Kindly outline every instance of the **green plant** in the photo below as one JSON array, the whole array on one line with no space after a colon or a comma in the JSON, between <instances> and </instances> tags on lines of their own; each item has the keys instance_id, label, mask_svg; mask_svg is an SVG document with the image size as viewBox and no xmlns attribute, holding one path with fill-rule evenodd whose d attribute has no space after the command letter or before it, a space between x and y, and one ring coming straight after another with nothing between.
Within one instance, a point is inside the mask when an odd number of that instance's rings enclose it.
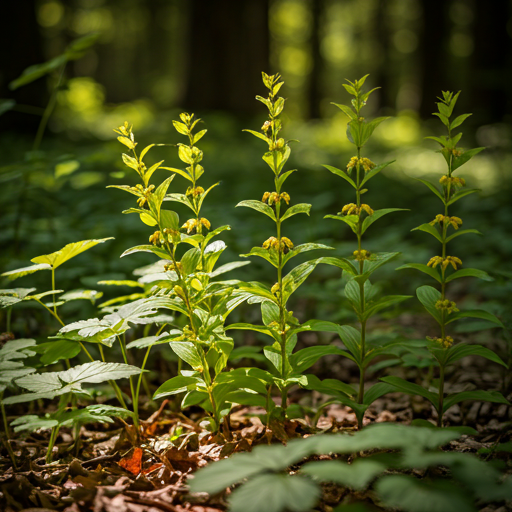
<instances>
[{"instance_id":1,"label":"green plant","mask_svg":"<svg viewBox=\"0 0 512 512\"><path fill-rule=\"evenodd\" d=\"M449 453L436 449L461 435L455 430L414 427L389 424L376 424L354 434L320 435L291 441L286 445L258 446L250 453L233 455L228 459L213 463L195 474L191 484L191 491L216 494L235 484L243 483L231 492L228 499L230 512L248 512L264 510L271 512L286 510L297 512L308 511L315 507L321 495L320 483L333 482L356 493L346 493L339 510L357 499L366 489L373 489L372 498L381 506L412 512L447 511L474 511L476 503L480 504L512 498L512 481L510 477L501 483L501 473L491 465L468 453ZM436 477L431 470L439 466L448 467L451 473ZM308 461L309 456L331 454L331 460ZM420 476L411 476L411 469Z\"/></svg>"},{"instance_id":2,"label":"green plant","mask_svg":"<svg viewBox=\"0 0 512 512\"><path fill-rule=\"evenodd\" d=\"M379 124L388 118L381 117L368 121L360 114L373 90L363 93L362 88L368 74L359 80L343 84L348 93L355 97L351 100L352 108L346 105L334 104L348 116L347 137L357 150L357 155L351 158L345 171L326 164L327 170L347 181L356 193L355 203L346 204L337 215L329 215L325 217L343 222L349 226L357 238L357 248L351 259L327 257L321 262L340 267L348 280L344 290L345 295L354 310L360 325L360 330L350 326L335 326L337 331L347 350L340 353L356 363L360 374L358 391L354 392L352 387L332 379L321 381L312 375L309 379L309 387L337 397L333 401L340 401L353 409L357 417L359 428L363 426L363 419L366 409L378 398L392 389L389 385L378 383L365 391L365 371L376 357L384 355L392 355L393 342L383 345L373 344L367 338L366 326L369 319L381 310L399 303L410 297L403 295L393 295L375 299L377 290L369 280L374 271L398 255L396 252L386 253L373 253L363 248L363 235L372 224L380 218L390 213L404 210L400 208L387 208L374 211L368 204L362 203L362 195L368 192L367 183L392 162L376 165L366 157L362 157L362 150ZM351 177L353 171L355 176Z\"/></svg>"},{"instance_id":3,"label":"green plant","mask_svg":"<svg viewBox=\"0 0 512 512\"><path fill-rule=\"evenodd\" d=\"M446 161L447 171L440 179L441 190L434 184L425 180L418 180L428 187L443 204L443 213L438 214L431 222L423 224L414 229L428 233L441 244L441 255L432 257L427 264L411 263L402 266L398 269L416 269L428 275L440 284L440 290L430 286L421 286L416 291L418 299L439 325L440 336L428 338L428 349L439 366L439 385L436 393L398 377L391 376L380 379L405 392L422 396L432 403L438 414L438 426L442 426L444 413L452 406L464 400L481 400L500 403L509 403L500 393L495 391L471 390L445 395L445 375L447 367L467 355L477 355L507 367L505 363L493 352L486 347L461 343L454 344L454 340L447 332L447 325L462 318L473 318L484 319L502 327L504 326L494 315L484 310L472 310L460 311L456 303L447 297L447 284L462 277L475 277L488 281L493 280L485 271L472 268L460 269L462 262L459 257L448 254L448 243L461 235L482 233L474 229L458 229L464 222L458 217L450 215L449 207L462 198L479 190L465 188L465 179L454 174L460 167L485 148L462 150L457 145L463 133L453 134L453 130L459 127L470 114L461 114L451 121L452 113L460 93L444 92L437 105L439 110L435 114L447 128L448 136L427 137L434 140L442 147L439 151Z\"/></svg>"},{"instance_id":4,"label":"green plant","mask_svg":"<svg viewBox=\"0 0 512 512\"><path fill-rule=\"evenodd\" d=\"M256 99L264 104L270 113L260 131L245 130L266 143L268 147L262 158L274 175L274 191L264 193L261 201L255 200L245 200L236 205L254 209L272 220L275 225L275 236L271 236L259 247L253 247L249 253L241 256L257 256L269 262L276 270L276 283L271 287L259 282L242 283L240 289L248 294L250 303L261 303L261 310L263 325L240 323L230 325L229 329L253 330L269 336L273 341L273 345L264 347L264 354L268 361L271 373L267 373L268 399L265 404L267 411L267 425L271 414L286 417L288 389L298 383L305 385L308 381L302 373L324 355L341 352L336 347L330 346L309 347L292 353L297 342L297 334L303 331L316 331L332 328L331 323L314 320L300 323L287 308L288 300L322 260L321 258L304 262L291 270L288 274L284 275L284 267L293 258L302 253L318 249L333 249L325 245L314 243L307 243L295 246L289 238L283 235L283 222L299 213L309 214L312 205L303 203L290 206L291 196L283 190L284 183L295 170L284 171L284 167L291 154L290 142L280 137L282 122L280 118L286 101L277 94L284 83L279 74L269 76L262 72L263 82L268 91L268 98L257 96ZM273 385L281 392L281 407L276 409L270 397Z\"/></svg>"}]
</instances>

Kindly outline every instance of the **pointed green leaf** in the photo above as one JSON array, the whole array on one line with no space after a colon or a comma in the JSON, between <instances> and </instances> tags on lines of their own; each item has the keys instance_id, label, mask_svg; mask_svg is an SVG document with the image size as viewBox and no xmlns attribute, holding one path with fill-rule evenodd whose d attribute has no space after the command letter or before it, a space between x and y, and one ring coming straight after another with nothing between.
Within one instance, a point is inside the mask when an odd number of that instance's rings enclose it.
<instances>
[{"instance_id":1,"label":"pointed green leaf","mask_svg":"<svg viewBox=\"0 0 512 512\"><path fill-rule=\"evenodd\" d=\"M334 174L339 176L346 180L348 182L353 186L353 188L357 189L357 185L347 173L345 170L338 169L332 166L328 165L323 165L324 167Z\"/></svg>"},{"instance_id":2,"label":"pointed green leaf","mask_svg":"<svg viewBox=\"0 0 512 512\"><path fill-rule=\"evenodd\" d=\"M444 198L442 194L436 186L427 181L422 179L416 178L416 180L422 183L426 186L444 203Z\"/></svg>"},{"instance_id":3,"label":"pointed green leaf","mask_svg":"<svg viewBox=\"0 0 512 512\"><path fill-rule=\"evenodd\" d=\"M473 355L480 356L508 368L508 367L497 354L487 348L480 345L471 345L460 343L453 346L448 350L448 357L445 364L451 364L466 356Z\"/></svg>"},{"instance_id":4,"label":"pointed green leaf","mask_svg":"<svg viewBox=\"0 0 512 512\"><path fill-rule=\"evenodd\" d=\"M417 296L419 300L423 305L428 312L432 315L441 326L442 323L442 316L440 311L435 306L437 301L441 300L441 293L436 289L430 286L420 286L416 291Z\"/></svg>"},{"instance_id":5,"label":"pointed green leaf","mask_svg":"<svg viewBox=\"0 0 512 512\"><path fill-rule=\"evenodd\" d=\"M286 210L286 211L280 220L283 221L293 216L294 215L301 213L306 213L309 217L310 208L311 210L311 205L309 204L301 203L292 206Z\"/></svg>"},{"instance_id":6,"label":"pointed green leaf","mask_svg":"<svg viewBox=\"0 0 512 512\"><path fill-rule=\"evenodd\" d=\"M162 398L166 396L177 394L186 391L194 390L198 382L198 378L190 376L183 376L179 375L168 380L157 389L153 395L153 399L156 400Z\"/></svg>"},{"instance_id":7,"label":"pointed green leaf","mask_svg":"<svg viewBox=\"0 0 512 512\"><path fill-rule=\"evenodd\" d=\"M476 148L464 151L460 156L454 156L452 162L452 172L454 171L467 162L476 155L485 149L485 147L479 147L481 148Z\"/></svg>"},{"instance_id":8,"label":"pointed green leaf","mask_svg":"<svg viewBox=\"0 0 512 512\"><path fill-rule=\"evenodd\" d=\"M361 189L362 186L368 181L383 170L386 167L391 164L395 162L395 160L393 160L377 166L372 169L366 173L363 179L360 184L359 188Z\"/></svg>"},{"instance_id":9,"label":"pointed green leaf","mask_svg":"<svg viewBox=\"0 0 512 512\"><path fill-rule=\"evenodd\" d=\"M139 245L141 246L136 246L129 249L123 252L120 257L123 257L134 253L141 252L150 252L155 254L163 259L169 259L169 254L163 249L153 245Z\"/></svg>"},{"instance_id":10,"label":"pointed green leaf","mask_svg":"<svg viewBox=\"0 0 512 512\"><path fill-rule=\"evenodd\" d=\"M482 235L482 233L475 229L468 229L466 230L459 230L454 233L450 236L446 238L446 242L448 242L457 237L461 235L469 234L472 233L480 235Z\"/></svg>"},{"instance_id":11,"label":"pointed green leaf","mask_svg":"<svg viewBox=\"0 0 512 512\"><path fill-rule=\"evenodd\" d=\"M344 216L336 215L325 215L324 218L330 218L341 221L349 225L354 233L357 233L357 228L359 221L359 216L355 215L348 215Z\"/></svg>"},{"instance_id":12,"label":"pointed green leaf","mask_svg":"<svg viewBox=\"0 0 512 512\"><path fill-rule=\"evenodd\" d=\"M27 275L31 274L40 270L47 270L51 269L51 265L44 263L40 263L42 264L33 265L26 267L18 269L5 272L0 275L5 276L9 278L9 280L14 280Z\"/></svg>"},{"instance_id":13,"label":"pointed green leaf","mask_svg":"<svg viewBox=\"0 0 512 512\"><path fill-rule=\"evenodd\" d=\"M446 279L447 283L455 279L466 277L476 277L483 280L487 281L491 281L495 280L484 271L477 269L469 268L465 268L467 269L462 269L455 272L449 275Z\"/></svg>"},{"instance_id":14,"label":"pointed green leaf","mask_svg":"<svg viewBox=\"0 0 512 512\"><path fill-rule=\"evenodd\" d=\"M290 358L290 363L294 372L301 373L316 363L316 361L325 355L337 354L338 355L343 351L335 346L327 345L325 346L313 346L302 349L294 353Z\"/></svg>"},{"instance_id":15,"label":"pointed green leaf","mask_svg":"<svg viewBox=\"0 0 512 512\"><path fill-rule=\"evenodd\" d=\"M505 327L499 319L494 315L484 310L467 310L465 311L460 311L449 315L446 324L450 323L461 318L477 318L487 320L503 328Z\"/></svg>"},{"instance_id":16,"label":"pointed green leaf","mask_svg":"<svg viewBox=\"0 0 512 512\"><path fill-rule=\"evenodd\" d=\"M243 206L251 208L255 210L263 213L275 221L277 220L274 212L272 208L266 204L260 201L254 200L246 200L238 203L235 207Z\"/></svg>"},{"instance_id":17,"label":"pointed green leaf","mask_svg":"<svg viewBox=\"0 0 512 512\"><path fill-rule=\"evenodd\" d=\"M441 284L441 277L438 270L428 266L424 264L410 263L411 264L406 264L399 267L394 270L406 269L410 268L418 270L422 272L431 276Z\"/></svg>"},{"instance_id":18,"label":"pointed green leaf","mask_svg":"<svg viewBox=\"0 0 512 512\"><path fill-rule=\"evenodd\" d=\"M411 230L412 231L419 230L430 234L440 242L442 243L443 241L441 236L438 230L433 226L428 223L425 223Z\"/></svg>"},{"instance_id":19,"label":"pointed green leaf","mask_svg":"<svg viewBox=\"0 0 512 512\"><path fill-rule=\"evenodd\" d=\"M447 204L450 205L454 203L460 199L468 195L474 193L482 191L479 189L463 189L456 192L454 193L451 198L448 202Z\"/></svg>"},{"instance_id":20,"label":"pointed green leaf","mask_svg":"<svg viewBox=\"0 0 512 512\"><path fill-rule=\"evenodd\" d=\"M456 404L462 401L468 400L485 401L494 403L498 403L510 405L510 404L502 394L497 391L472 390L474 391L465 391L449 395L444 400L443 409L443 413Z\"/></svg>"},{"instance_id":21,"label":"pointed green leaf","mask_svg":"<svg viewBox=\"0 0 512 512\"><path fill-rule=\"evenodd\" d=\"M438 395L434 393L427 390L421 386L414 383L409 382L399 377L388 376L380 379L382 381L395 387L399 390L409 394L418 395L423 397L429 400L437 410L438 404Z\"/></svg>"},{"instance_id":22,"label":"pointed green leaf","mask_svg":"<svg viewBox=\"0 0 512 512\"><path fill-rule=\"evenodd\" d=\"M396 211L406 211L405 209L397 208L390 208L386 209L375 210L373 214L366 217L363 222L362 227L362 234L366 231L370 225L383 216Z\"/></svg>"}]
</instances>

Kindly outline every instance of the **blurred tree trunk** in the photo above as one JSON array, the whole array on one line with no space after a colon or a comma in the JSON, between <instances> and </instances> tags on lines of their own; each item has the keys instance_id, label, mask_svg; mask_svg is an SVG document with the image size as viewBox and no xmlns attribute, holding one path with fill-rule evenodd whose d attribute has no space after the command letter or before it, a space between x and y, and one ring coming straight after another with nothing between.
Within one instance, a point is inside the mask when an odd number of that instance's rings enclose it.
<instances>
[{"instance_id":1,"label":"blurred tree trunk","mask_svg":"<svg viewBox=\"0 0 512 512\"><path fill-rule=\"evenodd\" d=\"M484 2L474 2L474 49L471 59L471 66L472 72L469 86L473 86L471 97L471 111L478 112L478 123L490 123L503 121L506 114L510 115L512 108L510 92L512 88L512 38L507 32L507 20L511 20L512 12L511 2L502 0L493 2L492 7Z\"/></svg>"},{"instance_id":2,"label":"blurred tree trunk","mask_svg":"<svg viewBox=\"0 0 512 512\"><path fill-rule=\"evenodd\" d=\"M231 111L236 114L260 112L260 106L254 100L255 94L265 95L261 79L261 71L271 73L269 66L269 57L268 0L188 0L187 5L189 12L189 26L186 44L188 52L184 103L187 108L196 111L214 109Z\"/></svg>"},{"instance_id":3,"label":"blurred tree trunk","mask_svg":"<svg viewBox=\"0 0 512 512\"><path fill-rule=\"evenodd\" d=\"M436 99L441 94L441 90L450 90L450 86L446 67L448 62L448 46L447 42L450 31L448 13L451 3L444 0L421 0L423 15L423 28L420 38L418 53L420 65L420 82L422 91L420 114L422 118L429 118L434 110Z\"/></svg>"},{"instance_id":4,"label":"blurred tree trunk","mask_svg":"<svg viewBox=\"0 0 512 512\"><path fill-rule=\"evenodd\" d=\"M46 79L43 78L22 87L14 91L9 90L8 86L11 81L19 77L24 70L31 65L42 63L45 59L43 52L43 44L39 26L36 17L36 8L34 2L18 1L10 2L8 12L4 13L4 22L2 26L2 44L0 44L0 99L14 99L18 104L39 107L45 107L47 99ZM19 131L34 132L34 136L40 120L39 116L14 111L10 111L0 117L0 130L6 129Z\"/></svg>"},{"instance_id":5,"label":"blurred tree trunk","mask_svg":"<svg viewBox=\"0 0 512 512\"><path fill-rule=\"evenodd\" d=\"M316 119L321 117L321 104L324 94L322 86L323 81L324 65L323 58L321 52L321 46L323 13L325 12L325 0L313 0L311 6L312 28L311 32L310 45L312 61L312 67L309 80L308 89L308 104L309 110L308 115L309 119Z\"/></svg>"}]
</instances>

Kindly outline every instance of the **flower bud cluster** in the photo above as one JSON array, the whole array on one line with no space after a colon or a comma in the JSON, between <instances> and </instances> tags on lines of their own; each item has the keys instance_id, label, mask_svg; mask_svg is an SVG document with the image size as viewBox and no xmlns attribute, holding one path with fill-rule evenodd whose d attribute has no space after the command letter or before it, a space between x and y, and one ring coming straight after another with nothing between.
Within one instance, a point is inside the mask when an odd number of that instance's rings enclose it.
<instances>
[{"instance_id":1,"label":"flower bud cluster","mask_svg":"<svg viewBox=\"0 0 512 512\"><path fill-rule=\"evenodd\" d=\"M339 214L352 215L360 215L362 211L364 211L369 215L373 215L374 211L368 204L361 204L361 206L357 206L357 205L353 203L350 203L344 206Z\"/></svg>"},{"instance_id":2,"label":"flower bud cluster","mask_svg":"<svg viewBox=\"0 0 512 512\"><path fill-rule=\"evenodd\" d=\"M369 260L371 259L371 255L370 251L369 251L362 249L361 250L357 250L353 252L353 257L354 255L355 260L360 261Z\"/></svg>"},{"instance_id":3,"label":"flower bud cluster","mask_svg":"<svg viewBox=\"0 0 512 512\"><path fill-rule=\"evenodd\" d=\"M281 192L283 193L279 194L276 192L265 192L262 198L262 202L266 203L271 206L275 204L279 204L283 199L285 201L288 206L289 203L291 198L287 192Z\"/></svg>"},{"instance_id":4,"label":"flower bud cluster","mask_svg":"<svg viewBox=\"0 0 512 512\"><path fill-rule=\"evenodd\" d=\"M347 165L347 172L350 174L353 168L357 166L358 164L363 167L364 171L368 172L375 167L375 165L370 159L366 158L359 158L355 156L353 157L352 157Z\"/></svg>"},{"instance_id":5,"label":"flower bud cluster","mask_svg":"<svg viewBox=\"0 0 512 512\"><path fill-rule=\"evenodd\" d=\"M272 287L271 289L271 293L275 296L278 297L278 294L279 296L281 290L280 287L279 283L275 283Z\"/></svg>"},{"instance_id":6,"label":"flower bud cluster","mask_svg":"<svg viewBox=\"0 0 512 512\"><path fill-rule=\"evenodd\" d=\"M294 245L289 238L285 237L278 239L275 237L270 237L263 243L262 247L265 249L275 250L287 254L292 248L293 250Z\"/></svg>"},{"instance_id":7,"label":"flower bud cluster","mask_svg":"<svg viewBox=\"0 0 512 512\"><path fill-rule=\"evenodd\" d=\"M274 142L272 141L270 142L269 147L269 151L271 151L280 150L284 148L285 144L285 142L283 138L279 138L278 140Z\"/></svg>"},{"instance_id":8,"label":"flower bud cluster","mask_svg":"<svg viewBox=\"0 0 512 512\"><path fill-rule=\"evenodd\" d=\"M459 177L451 177L447 175L445 175L440 178L439 183L445 186L451 185L461 187L465 186L466 184L464 179Z\"/></svg>"},{"instance_id":9,"label":"flower bud cluster","mask_svg":"<svg viewBox=\"0 0 512 512\"><path fill-rule=\"evenodd\" d=\"M449 348L453 345L454 339L450 336L445 336L444 338L436 337L427 337L428 340L437 342L438 343L444 348Z\"/></svg>"},{"instance_id":10,"label":"flower bud cluster","mask_svg":"<svg viewBox=\"0 0 512 512\"><path fill-rule=\"evenodd\" d=\"M457 270L457 265L462 265L462 261L458 257L452 256L448 256L444 258L440 256L436 256L431 258L427 264L428 267L436 268L438 264L442 266L443 271L451 264L454 269Z\"/></svg>"},{"instance_id":11,"label":"flower bud cluster","mask_svg":"<svg viewBox=\"0 0 512 512\"><path fill-rule=\"evenodd\" d=\"M208 231L212 224L205 218L200 218L198 219L189 219L182 225L182 229L186 229L188 235L194 232L201 234L203 225Z\"/></svg>"},{"instance_id":12,"label":"flower bud cluster","mask_svg":"<svg viewBox=\"0 0 512 512\"><path fill-rule=\"evenodd\" d=\"M447 216L440 214L438 214L429 224L433 226L438 223L440 224L444 224L448 223L452 225L456 231L460 226L461 226L463 222L459 217L451 216Z\"/></svg>"},{"instance_id":13,"label":"flower bud cluster","mask_svg":"<svg viewBox=\"0 0 512 512\"><path fill-rule=\"evenodd\" d=\"M144 207L144 206L148 201L155 187L154 185L149 185L149 187L145 188L140 184L136 184L135 188L138 193L142 194L142 196L137 199L137 203L140 208Z\"/></svg>"},{"instance_id":14,"label":"flower bud cluster","mask_svg":"<svg viewBox=\"0 0 512 512\"><path fill-rule=\"evenodd\" d=\"M126 120L124 124L113 131L121 135L118 138L119 141L130 149L134 150L137 144L134 139L134 135L132 131L132 125L129 125L127 121Z\"/></svg>"},{"instance_id":15,"label":"flower bud cluster","mask_svg":"<svg viewBox=\"0 0 512 512\"><path fill-rule=\"evenodd\" d=\"M456 306L456 303L447 299L443 300L438 300L435 304L435 308L439 310L443 310L450 314L454 312L459 312L459 310Z\"/></svg>"},{"instance_id":16,"label":"flower bud cluster","mask_svg":"<svg viewBox=\"0 0 512 512\"><path fill-rule=\"evenodd\" d=\"M180 275L183 271L183 268L181 263L179 262L175 262L177 263L169 263L164 265L164 271L175 271L180 273Z\"/></svg>"},{"instance_id":17,"label":"flower bud cluster","mask_svg":"<svg viewBox=\"0 0 512 512\"><path fill-rule=\"evenodd\" d=\"M204 188L200 186L196 186L198 187L188 187L186 192L186 196L192 196L195 198L202 195L204 192Z\"/></svg>"}]
</instances>

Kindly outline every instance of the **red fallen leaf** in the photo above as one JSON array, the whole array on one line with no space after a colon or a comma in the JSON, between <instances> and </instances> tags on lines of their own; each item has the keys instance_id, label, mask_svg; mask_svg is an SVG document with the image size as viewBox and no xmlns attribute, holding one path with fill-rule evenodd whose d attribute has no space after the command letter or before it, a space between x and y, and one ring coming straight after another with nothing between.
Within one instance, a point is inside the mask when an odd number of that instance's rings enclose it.
<instances>
[{"instance_id":1,"label":"red fallen leaf","mask_svg":"<svg viewBox=\"0 0 512 512\"><path fill-rule=\"evenodd\" d=\"M128 471L134 475L140 474L142 467L142 461L143 451L140 447L135 447L131 455L123 458L118 462L119 466Z\"/></svg>"},{"instance_id":2,"label":"red fallen leaf","mask_svg":"<svg viewBox=\"0 0 512 512\"><path fill-rule=\"evenodd\" d=\"M146 475L159 468L163 466L163 464L161 463L155 463L148 468L144 470L143 469L143 474Z\"/></svg>"}]
</instances>

